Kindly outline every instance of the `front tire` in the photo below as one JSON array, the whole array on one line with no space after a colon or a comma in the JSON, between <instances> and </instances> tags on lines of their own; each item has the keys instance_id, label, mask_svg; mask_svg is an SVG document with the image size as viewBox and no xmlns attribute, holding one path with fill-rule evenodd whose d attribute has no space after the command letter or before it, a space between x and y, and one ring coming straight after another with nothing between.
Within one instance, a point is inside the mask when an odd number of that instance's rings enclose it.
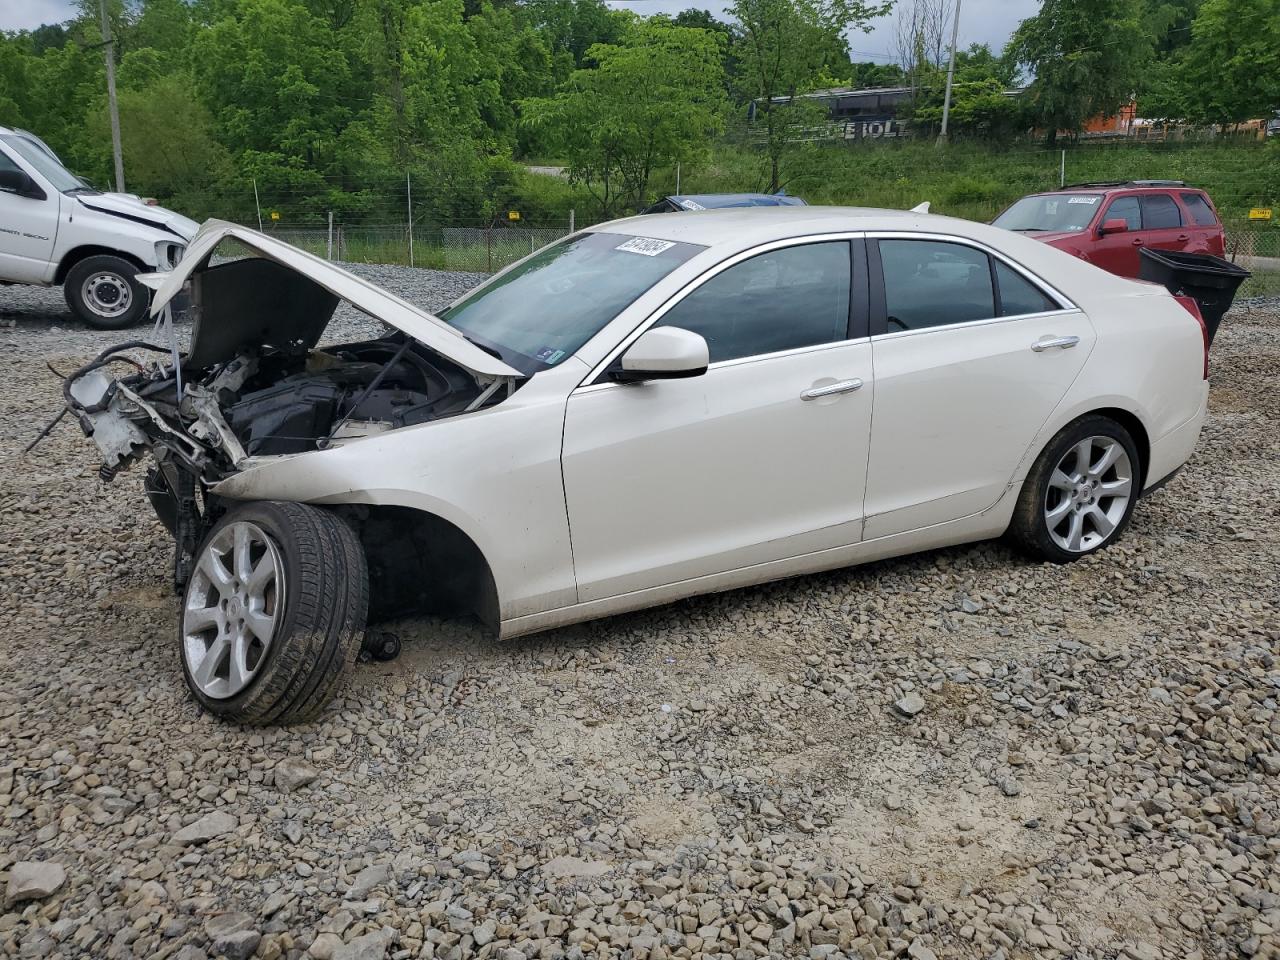
<instances>
[{"instance_id":1,"label":"front tire","mask_svg":"<svg viewBox=\"0 0 1280 960\"><path fill-rule=\"evenodd\" d=\"M218 717L249 724L286 724L314 719L330 701L360 649L368 611L368 576L364 552L353 529L336 514L303 504L267 501L246 504L230 511L212 529L200 549L179 616L178 639L184 677L195 699Z\"/></svg>"},{"instance_id":2,"label":"front tire","mask_svg":"<svg viewBox=\"0 0 1280 960\"><path fill-rule=\"evenodd\" d=\"M98 255L88 257L72 266L65 278L63 286L65 299L72 312L86 324L97 329L116 330L130 327L141 321L147 310L150 300L150 291L136 280L139 268L130 261L111 255Z\"/></svg>"},{"instance_id":3,"label":"front tire","mask_svg":"<svg viewBox=\"0 0 1280 960\"><path fill-rule=\"evenodd\" d=\"M1121 424L1107 417L1093 413L1068 424L1046 445L1024 482L1009 530L1009 537L1033 558L1059 563L1072 562L1099 550L1118 539L1129 522L1140 491L1142 465L1132 436Z\"/></svg>"}]
</instances>

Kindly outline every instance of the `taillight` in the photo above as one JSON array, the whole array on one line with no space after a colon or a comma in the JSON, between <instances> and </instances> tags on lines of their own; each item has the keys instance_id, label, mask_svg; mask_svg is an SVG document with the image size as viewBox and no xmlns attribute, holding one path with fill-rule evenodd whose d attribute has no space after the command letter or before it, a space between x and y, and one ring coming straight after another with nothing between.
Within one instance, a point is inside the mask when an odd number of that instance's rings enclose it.
<instances>
[{"instance_id":1,"label":"taillight","mask_svg":"<svg viewBox=\"0 0 1280 960\"><path fill-rule=\"evenodd\" d=\"M1209 355L1210 341L1208 329L1197 303L1192 297L1184 295L1175 295L1175 299L1195 318L1201 329L1203 346L1203 380L1209 380Z\"/></svg>"}]
</instances>

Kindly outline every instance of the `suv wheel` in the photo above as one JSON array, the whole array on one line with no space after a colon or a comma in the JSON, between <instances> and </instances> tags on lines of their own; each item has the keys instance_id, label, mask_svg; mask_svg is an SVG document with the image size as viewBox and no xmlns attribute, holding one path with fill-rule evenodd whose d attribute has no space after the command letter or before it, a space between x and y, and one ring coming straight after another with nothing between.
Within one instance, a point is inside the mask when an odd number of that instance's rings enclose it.
<instances>
[{"instance_id":1,"label":"suv wheel","mask_svg":"<svg viewBox=\"0 0 1280 960\"><path fill-rule=\"evenodd\" d=\"M85 258L70 268L64 281L64 296L71 311L81 320L92 327L100 329L121 329L132 326L142 320L150 301L150 291L136 280L139 269L132 263L120 257L109 255L98 255Z\"/></svg>"},{"instance_id":2,"label":"suv wheel","mask_svg":"<svg viewBox=\"0 0 1280 960\"><path fill-rule=\"evenodd\" d=\"M1034 464L1023 485L1009 530L1010 537L1035 558L1059 563L1070 562L1097 551L1118 538L1131 517L1139 493L1141 466L1135 443L1127 430L1114 420L1100 415L1088 415L1064 427L1048 444Z\"/></svg>"},{"instance_id":3,"label":"suv wheel","mask_svg":"<svg viewBox=\"0 0 1280 960\"><path fill-rule=\"evenodd\" d=\"M186 681L195 698L212 713L229 720L252 724L289 723L313 719L330 701L360 650L368 608L368 580L365 556L354 530L334 513L298 503L265 501L246 504L230 511L213 527L198 553L195 569L187 585L178 625L181 660Z\"/></svg>"}]
</instances>

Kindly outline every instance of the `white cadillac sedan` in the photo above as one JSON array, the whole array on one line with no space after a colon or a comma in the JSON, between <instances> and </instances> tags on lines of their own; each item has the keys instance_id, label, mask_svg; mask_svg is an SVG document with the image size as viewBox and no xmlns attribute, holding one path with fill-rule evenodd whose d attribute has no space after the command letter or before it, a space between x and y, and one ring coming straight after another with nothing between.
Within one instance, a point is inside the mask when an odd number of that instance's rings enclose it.
<instances>
[{"instance_id":1,"label":"white cadillac sedan","mask_svg":"<svg viewBox=\"0 0 1280 960\"><path fill-rule=\"evenodd\" d=\"M323 260L243 227L207 222L174 272L151 278L157 316L188 280L196 312L189 349L180 356L176 343L122 344L70 376L65 400L102 452L105 479L148 452L147 494L174 536L180 661L194 698L217 715L252 723L299 721L320 712L360 650L367 622L425 611L474 614L504 637L798 574L1006 534L1036 560L1073 561L1120 537L1140 496L1168 479L1193 452L1208 396L1206 334L1197 312L1158 287L1117 277L1029 238L977 223L912 212L785 206L631 218L584 230L528 256L434 317ZM368 342L318 346L340 300L386 323L388 335ZM158 360L142 369L114 365L127 349L155 350Z\"/></svg>"}]
</instances>

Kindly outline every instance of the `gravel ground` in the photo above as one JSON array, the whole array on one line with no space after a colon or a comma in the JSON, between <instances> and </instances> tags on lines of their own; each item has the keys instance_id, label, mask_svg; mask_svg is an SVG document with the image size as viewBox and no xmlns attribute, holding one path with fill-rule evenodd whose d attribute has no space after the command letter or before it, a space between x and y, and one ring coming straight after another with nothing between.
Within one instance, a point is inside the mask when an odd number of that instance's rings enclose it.
<instances>
[{"instance_id":1,"label":"gravel ground","mask_svg":"<svg viewBox=\"0 0 1280 960\"><path fill-rule=\"evenodd\" d=\"M1211 414L1194 461L1169 487L1144 501L1121 543L1068 568L1029 564L998 543L967 546L692 601L510 642L491 641L467 624L421 621L396 624L405 652L395 663L364 665L322 721L288 729L238 729L201 714L185 691L174 649L175 600L166 585L171 547L143 503L138 469L103 488L89 444L65 424L29 457L19 451L60 402L46 359L62 370L117 338L74 326L55 291L0 289L0 429L1 629L6 655L0 673L0 956L386 958L939 957L1212 958L1280 957L1280 617L1280 309L1257 304L1229 316L1215 346ZM439 305L473 278L387 268L368 271L414 300ZM359 318L345 317L340 338L359 333Z\"/></svg>"}]
</instances>

